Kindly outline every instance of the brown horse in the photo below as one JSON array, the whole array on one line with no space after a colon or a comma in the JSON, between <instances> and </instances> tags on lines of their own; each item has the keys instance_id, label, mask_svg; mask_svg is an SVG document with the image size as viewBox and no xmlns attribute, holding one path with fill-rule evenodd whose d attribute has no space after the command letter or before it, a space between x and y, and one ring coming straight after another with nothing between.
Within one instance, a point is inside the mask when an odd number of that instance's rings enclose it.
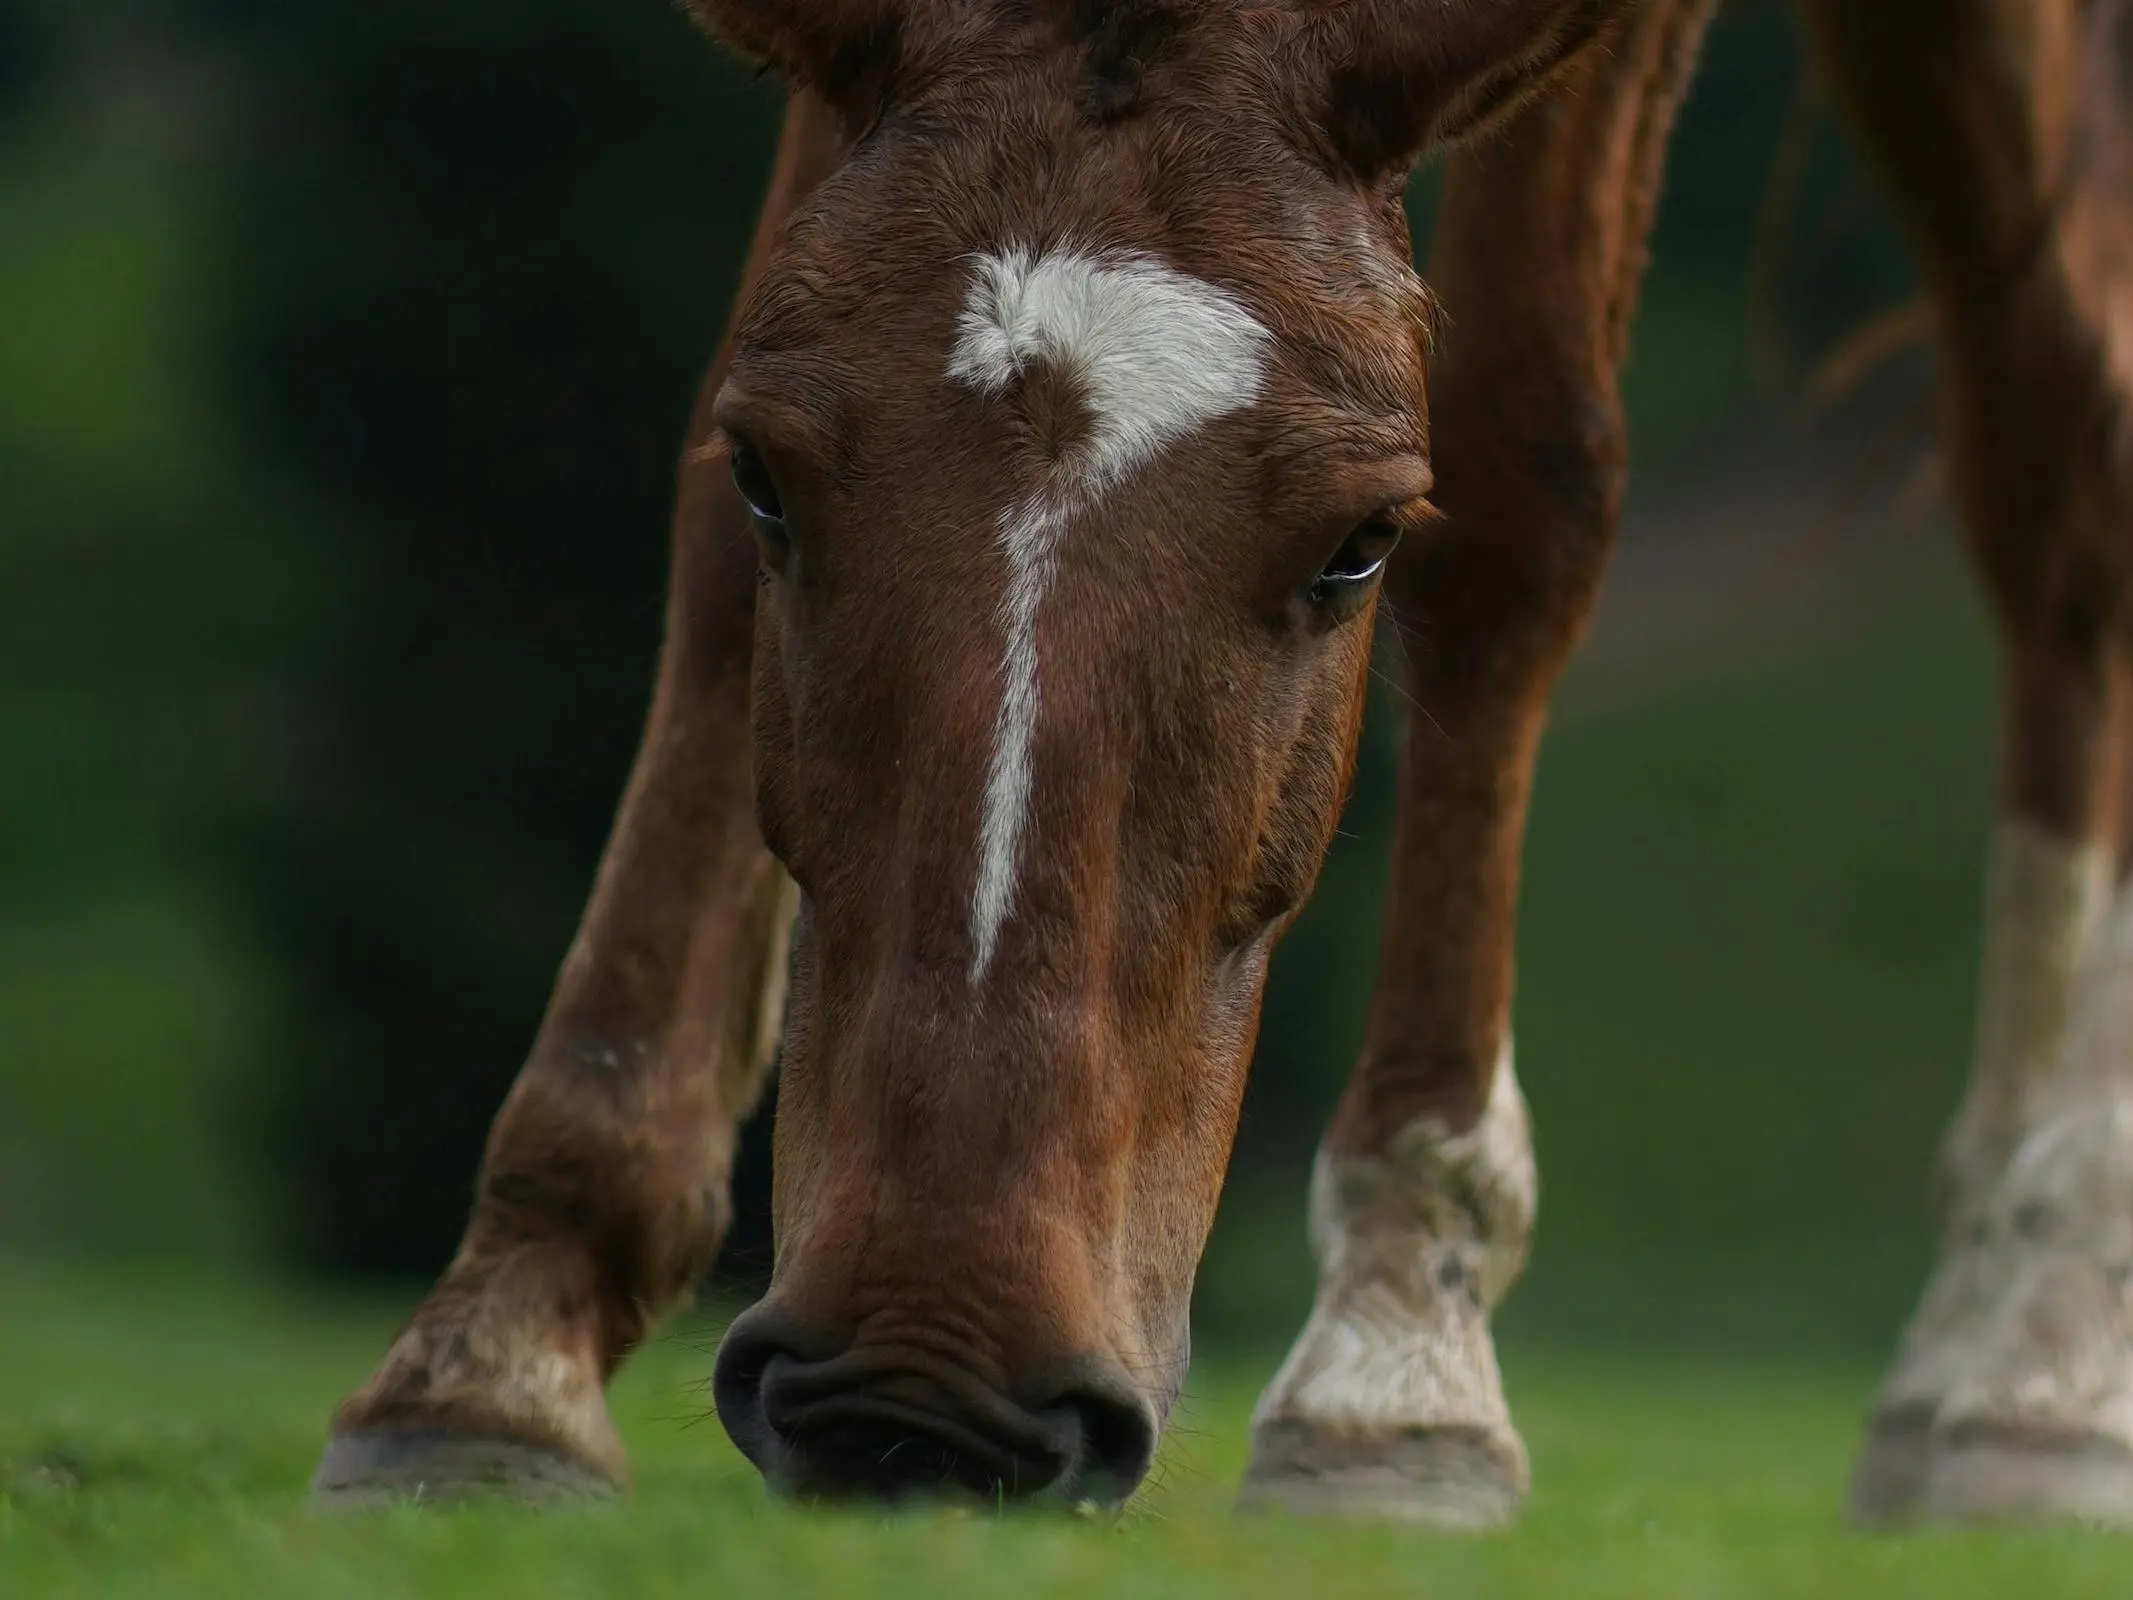
<instances>
[{"instance_id":1,"label":"brown horse","mask_svg":"<svg viewBox=\"0 0 2133 1600\"><path fill-rule=\"evenodd\" d=\"M1617 385L1671 120L1714 0L696 0L705 21L793 84L782 148L735 325L706 389L681 476L667 645L646 738L595 893L531 1058L494 1127L463 1248L370 1382L340 1409L317 1487L330 1498L501 1482L531 1496L623 1485L603 1384L706 1267L722 1230L733 1141L783 1027L774 1284L718 1356L719 1416L773 1482L808 1493L963 1488L1116 1501L1142 1479L1187 1361L1187 1298L1225 1172L1270 949L1309 893L1348 785L1379 596L1424 624L1410 687L1435 727L1408 743L1383 961L1362 1061L1324 1143L1311 1194L1319 1304L1258 1410L1247 1495L1292 1507L1472 1525L1508 1516L1528 1484L1488 1328L1526 1253L1536 1194L1526 1112L1511 1066L1512 937L1522 822L1547 698L1587 615L1619 515L1625 448ZM2133 536L2133 141L2121 116L2129 27L2123 0L1809 0L1826 75L1892 194L1924 267L1946 369L1948 457L2005 650L2006 748L1974 1083L1948 1143L1945 1254L1870 1424L1855 1504L1867 1516L2133 1515L2133 899L2117 902ZM1413 163L1452 143L1430 284L1413 272L1400 194Z\"/></svg>"}]
</instances>

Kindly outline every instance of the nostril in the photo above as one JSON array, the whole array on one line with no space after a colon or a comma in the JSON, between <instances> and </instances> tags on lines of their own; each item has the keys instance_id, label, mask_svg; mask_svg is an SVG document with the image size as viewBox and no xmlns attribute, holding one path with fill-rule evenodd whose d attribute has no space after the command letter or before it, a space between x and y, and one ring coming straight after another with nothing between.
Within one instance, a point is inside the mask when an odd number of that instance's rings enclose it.
<instances>
[{"instance_id":1,"label":"nostril","mask_svg":"<svg viewBox=\"0 0 2133 1600\"><path fill-rule=\"evenodd\" d=\"M822 1341L813 1338L788 1315L768 1307L756 1307L735 1320L722 1343L713 1368L713 1408L736 1447L761 1470L769 1471L777 1434L765 1411L765 1385L774 1363L823 1359L834 1351L814 1349Z\"/></svg>"},{"instance_id":2,"label":"nostril","mask_svg":"<svg viewBox=\"0 0 2133 1600\"><path fill-rule=\"evenodd\" d=\"M715 1361L713 1377L713 1407L735 1446L760 1469L764 1464L763 1453L770 1440L763 1416L760 1395L762 1374L775 1351L760 1341L738 1341L730 1332Z\"/></svg>"},{"instance_id":3,"label":"nostril","mask_svg":"<svg viewBox=\"0 0 2133 1600\"><path fill-rule=\"evenodd\" d=\"M1073 1414L1080 1434L1079 1464L1074 1489L1078 1497L1106 1502L1121 1502L1130 1497L1152 1466L1158 1431L1152 1407L1133 1387L1119 1380L1079 1385L1059 1395L1046 1410Z\"/></svg>"}]
</instances>

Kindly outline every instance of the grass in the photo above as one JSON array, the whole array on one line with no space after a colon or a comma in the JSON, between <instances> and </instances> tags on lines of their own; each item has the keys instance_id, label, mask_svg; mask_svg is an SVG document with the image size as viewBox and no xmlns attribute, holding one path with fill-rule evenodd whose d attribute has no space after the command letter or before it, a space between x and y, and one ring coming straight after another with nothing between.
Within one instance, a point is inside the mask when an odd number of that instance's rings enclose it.
<instances>
[{"instance_id":1,"label":"grass","mask_svg":"<svg viewBox=\"0 0 2133 1600\"><path fill-rule=\"evenodd\" d=\"M1816 1596L2121 1594L2133 1580L2133 1545L2084 1533L1855 1535L1839 1521L1837 1503L1870 1373L1846 1369L1597 1358L1514 1348L1506 1364L1535 1465L1537 1492L1516 1531L1479 1539L1241 1516L1231 1510L1251 1398L1271 1359L1212 1359L1197 1370L1153 1489L1116 1525L1039 1516L834 1514L773 1505L708 1416L702 1387L716 1328L693 1323L659 1340L618 1381L616 1410L639 1467L639 1492L624 1507L539 1516L496 1507L326 1518L305 1509L303 1487L329 1406L378 1353L399 1308L188 1275L85 1276L0 1268L0 1593L24 1596L300 1596L908 1594L1240 1595Z\"/></svg>"}]
</instances>

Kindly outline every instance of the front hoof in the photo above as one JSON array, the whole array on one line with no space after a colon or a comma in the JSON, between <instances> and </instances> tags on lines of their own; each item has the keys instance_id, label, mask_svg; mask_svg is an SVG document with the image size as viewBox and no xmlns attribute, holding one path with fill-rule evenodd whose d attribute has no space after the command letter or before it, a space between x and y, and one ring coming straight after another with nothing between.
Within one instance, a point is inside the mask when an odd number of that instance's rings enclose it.
<instances>
[{"instance_id":1,"label":"front hoof","mask_svg":"<svg viewBox=\"0 0 2133 1600\"><path fill-rule=\"evenodd\" d=\"M1514 1520L1527 1493L1529 1475L1525 1450L1516 1436L1463 1427L1415 1429L1376 1438L1322 1431L1299 1422L1273 1422L1259 1427L1239 1502L1248 1509L1273 1508L1300 1516L1389 1521L1460 1533L1501 1528Z\"/></svg>"},{"instance_id":2,"label":"front hoof","mask_svg":"<svg viewBox=\"0 0 2133 1600\"><path fill-rule=\"evenodd\" d=\"M1868 1425L1847 1503L1848 1514L1857 1526L1867 1529L1888 1528L1907 1522L1917 1514L1932 1464L1934 1411L1929 1405L1896 1406L1875 1413Z\"/></svg>"},{"instance_id":3,"label":"front hoof","mask_svg":"<svg viewBox=\"0 0 2133 1600\"><path fill-rule=\"evenodd\" d=\"M334 1435L328 1443L311 1483L312 1503L328 1510L364 1510L395 1504L453 1504L482 1498L552 1508L613 1499L624 1487L605 1472L555 1450L513 1440L459 1436L435 1430L393 1432L368 1430Z\"/></svg>"},{"instance_id":4,"label":"front hoof","mask_svg":"<svg viewBox=\"0 0 2133 1600\"><path fill-rule=\"evenodd\" d=\"M1938 1437L1921 1499L1920 1514L1938 1522L1964 1524L2034 1524L2062 1522L2133 1531L2133 1451L2120 1441L2098 1435L2058 1434L1973 1424Z\"/></svg>"}]
</instances>

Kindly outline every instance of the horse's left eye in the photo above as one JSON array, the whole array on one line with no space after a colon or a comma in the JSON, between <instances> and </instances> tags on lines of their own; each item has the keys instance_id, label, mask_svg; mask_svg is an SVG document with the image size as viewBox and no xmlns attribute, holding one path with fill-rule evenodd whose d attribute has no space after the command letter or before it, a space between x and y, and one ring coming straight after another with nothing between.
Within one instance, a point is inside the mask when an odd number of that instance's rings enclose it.
<instances>
[{"instance_id":1,"label":"horse's left eye","mask_svg":"<svg viewBox=\"0 0 2133 1600\"><path fill-rule=\"evenodd\" d=\"M1315 580L1308 595L1314 605L1333 610L1355 605L1367 597L1400 539L1400 527L1388 518L1376 517L1358 526Z\"/></svg>"},{"instance_id":2,"label":"horse's left eye","mask_svg":"<svg viewBox=\"0 0 2133 1600\"><path fill-rule=\"evenodd\" d=\"M761 457L752 447L736 444L732 451L731 462L735 485L755 518L768 531L781 532L785 521L785 512L773 478Z\"/></svg>"}]
</instances>

